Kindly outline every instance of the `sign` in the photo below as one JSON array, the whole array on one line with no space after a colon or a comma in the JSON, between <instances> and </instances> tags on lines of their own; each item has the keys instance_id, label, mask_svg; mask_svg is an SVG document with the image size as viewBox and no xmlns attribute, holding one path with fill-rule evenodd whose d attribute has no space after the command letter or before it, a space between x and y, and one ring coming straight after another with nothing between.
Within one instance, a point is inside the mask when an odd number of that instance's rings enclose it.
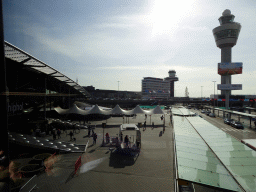
<instances>
[{"instance_id":1,"label":"sign","mask_svg":"<svg viewBox=\"0 0 256 192\"><path fill-rule=\"evenodd\" d=\"M242 84L218 84L217 87L218 90L242 90Z\"/></svg>"},{"instance_id":2,"label":"sign","mask_svg":"<svg viewBox=\"0 0 256 192\"><path fill-rule=\"evenodd\" d=\"M221 75L227 75L242 74L243 63L242 62L239 62L235 63L218 63L218 74Z\"/></svg>"}]
</instances>

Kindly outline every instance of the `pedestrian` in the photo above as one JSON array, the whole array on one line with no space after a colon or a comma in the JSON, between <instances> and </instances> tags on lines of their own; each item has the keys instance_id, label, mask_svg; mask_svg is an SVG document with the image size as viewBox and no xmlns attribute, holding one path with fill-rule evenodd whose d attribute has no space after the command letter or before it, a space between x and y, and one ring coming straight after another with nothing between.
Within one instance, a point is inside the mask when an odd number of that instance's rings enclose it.
<instances>
[{"instance_id":1,"label":"pedestrian","mask_svg":"<svg viewBox=\"0 0 256 192\"><path fill-rule=\"evenodd\" d=\"M97 136L97 134L95 133L93 133L93 144L96 144Z\"/></svg>"},{"instance_id":2,"label":"pedestrian","mask_svg":"<svg viewBox=\"0 0 256 192\"><path fill-rule=\"evenodd\" d=\"M154 128L154 122L152 122L152 131Z\"/></svg>"},{"instance_id":3,"label":"pedestrian","mask_svg":"<svg viewBox=\"0 0 256 192\"><path fill-rule=\"evenodd\" d=\"M118 137L116 137L116 147L119 147L120 143L119 142Z\"/></svg>"},{"instance_id":4,"label":"pedestrian","mask_svg":"<svg viewBox=\"0 0 256 192\"><path fill-rule=\"evenodd\" d=\"M144 126L143 130L146 130L146 121L144 122Z\"/></svg>"},{"instance_id":5,"label":"pedestrian","mask_svg":"<svg viewBox=\"0 0 256 192\"><path fill-rule=\"evenodd\" d=\"M88 137L90 137L91 132L91 128L89 124L88 131Z\"/></svg>"},{"instance_id":6,"label":"pedestrian","mask_svg":"<svg viewBox=\"0 0 256 192\"><path fill-rule=\"evenodd\" d=\"M69 134L70 135L70 139L72 142L73 136L73 132L71 130Z\"/></svg>"},{"instance_id":7,"label":"pedestrian","mask_svg":"<svg viewBox=\"0 0 256 192\"><path fill-rule=\"evenodd\" d=\"M58 139L62 138L61 137L60 134L61 136L61 132L59 128L57 131Z\"/></svg>"},{"instance_id":8,"label":"pedestrian","mask_svg":"<svg viewBox=\"0 0 256 192\"><path fill-rule=\"evenodd\" d=\"M147 119L147 114L145 114L145 119Z\"/></svg>"},{"instance_id":9,"label":"pedestrian","mask_svg":"<svg viewBox=\"0 0 256 192\"><path fill-rule=\"evenodd\" d=\"M126 145L127 146L128 146L129 140L128 135L126 135L124 141Z\"/></svg>"},{"instance_id":10,"label":"pedestrian","mask_svg":"<svg viewBox=\"0 0 256 192\"><path fill-rule=\"evenodd\" d=\"M110 138L109 133L106 133L106 143L108 144L110 142Z\"/></svg>"},{"instance_id":11,"label":"pedestrian","mask_svg":"<svg viewBox=\"0 0 256 192\"><path fill-rule=\"evenodd\" d=\"M52 132L53 136L53 140L57 139L56 138L56 133L54 129Z\"/></svg>"},{"instance_id":12,"label":"pedestrian","mask_svg":"<svg viewBox=\"0 0 256 192\"><path fill-rule=\"evenodd\" d=\"M122 131L120 135L121 143L123 142L123 136Z\"/></svg>"}]
</instances>

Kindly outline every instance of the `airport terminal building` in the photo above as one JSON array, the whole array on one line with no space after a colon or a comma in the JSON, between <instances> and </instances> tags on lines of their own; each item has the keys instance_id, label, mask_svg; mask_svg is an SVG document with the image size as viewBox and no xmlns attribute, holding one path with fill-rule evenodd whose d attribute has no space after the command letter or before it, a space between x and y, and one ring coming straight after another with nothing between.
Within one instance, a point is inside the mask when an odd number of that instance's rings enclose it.
<instances>
[{"instance_id":1,"label":"airport terminal building","mask_svg":"<svg viewBox=\"0 0 256 192\"><path fill-rule=\"evenodd\" d=\"M76 99L81 101L89 99L90 95L83 87L68 77L52 67L13 45L7 42L4 42L4 46L6 67L6 72L7 92L2 94L6 94L8 98L8 103L7 108L9 120L9 129L13 127L17 127L16 124L20 125L28 122L23 122L29 119L30 121L35 120L39 123L38 119L44 120L47 118L47 114L53 111L54 107L61 106L67 109Z\"/></svg>"},{"instance_id":2,"label":"airport terminal building","mask_svg":"<svg viewBox=\"0 0 256 192\"><path fill-rule=\"evenodd\" d=\"M174 97L174 82L177 81L178 81L178 77L176 77L176 72L175 70L171 70L168 72L169 76L170 77L163 78L165 79L150 77L144 77L144 79L142 81L142 98L145 99L169 99Z\"/></svg>"}]
</instances>

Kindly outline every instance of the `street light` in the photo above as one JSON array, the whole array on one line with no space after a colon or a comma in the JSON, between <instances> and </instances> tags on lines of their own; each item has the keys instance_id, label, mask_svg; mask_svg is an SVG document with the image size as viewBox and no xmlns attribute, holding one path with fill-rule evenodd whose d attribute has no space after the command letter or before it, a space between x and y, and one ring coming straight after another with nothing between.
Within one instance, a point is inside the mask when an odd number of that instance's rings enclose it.
<instances>
[{"instance_id":1,"label":"street light","mask_svg":"<svg viewBox=\"0 0 256 192\"><path fill-rule=\"evenodd\" d=\"M118 101L119 99L119 82L121 81L117 81L118 83Z\"/></svg>"},{"instance_id":2,"label":"street light","mask_svg":"<svg viewBox=\"0 0 256 192\"><path fill-rule=\"evenodd\" d=\"M201 108L202 106L202 90L203 86L201 86Z\"/></svg>"},{"instance_id":3,"label":"street light","mask_svg":"<svg viewBox=\"0 0 256 192\"><path fill-rule=\"evenodd\" d=\"M214 82L214 105L213 112L214 114L215 102L215 82L217 81L211 81Z\"/></svg>"}]
</instances>

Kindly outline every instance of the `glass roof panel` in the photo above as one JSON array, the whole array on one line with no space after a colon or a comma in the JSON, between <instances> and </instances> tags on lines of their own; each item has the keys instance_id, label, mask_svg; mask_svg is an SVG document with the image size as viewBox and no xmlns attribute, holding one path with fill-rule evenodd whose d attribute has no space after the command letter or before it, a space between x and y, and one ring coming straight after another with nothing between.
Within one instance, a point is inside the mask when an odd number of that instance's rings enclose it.
<instances>
[{"instance_id":1,"label":"glass roof panel","mask_svg":"<svg viewBox=\"0 0 256 192\"><path fill-rule=\"evenodd\" d=\"M32 68L37 70L41 72L46 74L50 74L56 71L48 67L32 67Z\"/></svg>"},{"instance_id":2,"label":"glass roof panel","mask_svg":"<svg viewBox=\"0 0 256 192\"><path fill-rule=\"evenodd\" d=\"M236 145L241 145L241 142L238 141L234 142L230 142L232 141L228 142L222 142L216 143L212 142L210 146L212 147L215 146L228 146L232 144L233 146Z\"/></svg>"},{"instance_id":3,"label":"glass roof panel","mask_svg":"<svg viewBox=\"0 0 256 192\"><path fill-rule=\"evenodd\" d=\"M181 179L191 181L198 183L212 186L225 189L236 191L240 191L240 188L231 176L227 174L222 174L214 172L211 172L207 170L203 170L195 168L179 165L178 167L179 177Z\"/></svg>"},{"instance_id":4,"label":"glass roof panel","mask_svg":"<svg viewBox=\"0 0 256 192\"><path fill-rule=\"evenodd\" d=\"M7 58L11 59L15 61L20 62L30 57L28 57L28 56L17 51L13 50L8 51L4 50L6 51L5 56Z\"/></svg>"},{"instance_id":5,"label":"glass roof panel","mask_svg":"<svg viewBox=\"0 0 256 192\"><path fill-rule=\"evenodd\" d=\"M64 76L62 77L54 77L57 79L61 81L65 81L70 79Z\"/></svg>"},{"instance_id":6,"label":"glass roof panel","mask_svg":"<svg viewBox=\"0 0 256 192\"><path fill-rule=\"evenodd\" d=\"M256 167L254 166L238 166L240 165L234 166L234 165L232 166L228 166L230 171L231 171L233 175L240 176L252 176L256 174Z\"/></svg>"},{"instance_id":7,"label":"glass roof panel","mask_svg":"<svg viewBox=\"0 0 256 192\"><path fill-rule=\"evenodd\" d=\"M198 169L207 171L212 172L214 172L224 174L229 174L227 170L219 163L217 164L205 162L200 161L196 161L189 159L180 158L178 159L179 165L189 167Z\"/></svg>"},{"instance_id":8,"label":"glass roof panel","mask_svg":"<svg viewBox=\"0 0 256 192\"><path fill-rule=\"evenodd\" d=\"M244 158L246 157L222 157L221 159L224 164L228 166L237 165L241 165L245 166L248 165L252 165L256 166L256 162L254 157Z\"/></svg>"},{"instance_id":9,"label":"glass roof panel","mask_svg":"<svg viewBox=\"0 0 256 192\"><path fill-rule=\"evenodd\" d=\"M245 145L236 145L232 146L228 145L229 146L214 146L210 147L213 149L211 150L218 151L230 151L245 150L250 150L250 148Z\"/></svg>"},{"instance_id":10,"label":"glass roof panel","mask_svg":"<svg viewBox=\"0 0 256 192\"><path fill-rule=\"evenodd\" d=\"M183 148L186 147L190 146L188 147L202 150L208 150L209 148L205 145L200 145L193 143L189 143L188 145L188 142L182 142L178 141L178 143L176 140L176 146L183 147Z\"/></svg>"},{"instance_id":11,"label":"glass roof panel","mask_svg":"<svg viewBox=\"0 0 256 192\"><path fill-rule=\"evenodd\" d=\"M24 65L30 65L43 67L46 66L46 65L33 59L30 59L30 60L24 63Z\"/></svg>"},{"instance_id":12,"label":"glass roof panel","mask_svg":"<svg viewBox=\"0 0 256 192\"><path fill-rule=\"evenodd\" d=\"M251 192L255 191L256 187L256 177L248 176L235 176L235 177L244 188L246 191Z\"/></svg>"},{"instance_id":13,"label":"glass roof panel","mask_svg":"<svg viewBox=\"0 0 256 192\"><path fill-rule=\"evenodd\" d=\"M215 157L209 156L209 157L204 155L200 155L191 153L189 154L186 152L179 151L178 153L177 151L178 156L177 157L178 159L181 158L189 159L197 161L207 162L217 164L219 164L219 162L217 158Z\"/></svg>"},{"instance_id":14,"label":"glass roof panel","mask_svg":"<svg viewBox=\"0 0 256 192\"><path fill-rule=\"evenodd\" d=\"M177 154L178 153L180 152L178 151L187 152L188 154L192 154L191 153L200 155L209 156L215 157L216 156L212 153L213 152L209 150L209 147L207 150L203 149L198 149L190 147L186 147L178 145L176 145Z\"/></svg>"},{"instance_id":15,"label":"glass roof panel","mask_svg":"<svg viewBox=\"0 0 256 192\"><path fill-rule=\"evenodd\" d=\"M248 158L252 157L256 157L256 152L251 150L244 150L240 151L215 151L216 155L219 157L248 157ZM256 158L255 159L256 161Z\"/></svg>"},{"instance_id":16,"label":"glass roof panel","mask_svg":"<svg viewBox=\"0 0 256 192\"><path fill-rule=\"evenodd\" d=\"M215 155L202 139L196 132L192 125L188 123L188 121L182 117L173 116L175 136L176 152L177 157L178 173L180 179L186 180L207 185L213 186L219 188L232 190L237 191L241 190L236 182L226 169L217 158Z\"/></svg>"},{"instance_id":17,"label":"glass roof panel","mask_svg":"<svg viewBox=\"0 0 256 192\"><path fill-rule=\"evenodd\" d=\"M256 152L245 145L239 141L231 137L225 136L227 137L214 138L210 135L216 130L220 130L219 128L215 127L211 124L206 121L199 120L195 121L196 120L189 117L187 119L190 121L194 128L195 128L208 144L210 147L231 173L232 173L243 188L247 191L255 191L256 187L255 183L256 181ZM203 122L206 128L210 127L207 133L202 127ZM228 135L225 131L224 133Z\"/></svg>"}]
</instances>

